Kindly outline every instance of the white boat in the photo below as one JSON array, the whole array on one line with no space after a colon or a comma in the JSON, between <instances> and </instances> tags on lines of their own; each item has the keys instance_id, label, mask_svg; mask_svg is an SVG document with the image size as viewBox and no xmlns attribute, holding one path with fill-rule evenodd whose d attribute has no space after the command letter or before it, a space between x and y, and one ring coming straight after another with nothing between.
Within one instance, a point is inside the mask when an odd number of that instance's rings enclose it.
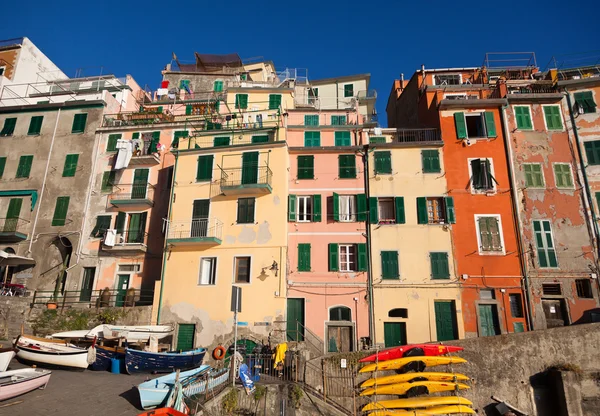
<instances>
[{"instance_id":1,"label":"white boat","mask_svg":"<svg viewBox=\"0 0 600 416\"><path fill-rule=\"evenodd\" d=\"M9 399L26 393L39 388L45 388L51 376L51 371L42 369L25 368L6 372L0 372L0 401Z\"/></svg>"},{"instance_id":2,"label":"white boat","mask_svg":"<svg viewBox=\"0 0 600 416\"><path fill-rule=\"evenodd\" d=\"M85 349L59 340L47 340L39 338L20 335L15 341L14 347L18 350L17 357L22 360L36 364L54 366L85 369L89 366L89 360L95 361L94 346L89 349Z\"/></svg>"},{"instance_id":3,"label":"white boat","mask_svg":"<svg viewBox=\"0 0 600 416\"><path fill-rule=\"evenodd\" d=\"M12 348L0 348L0 372L5 372L7 369L9 364L12 359L16 354L16 353L15 349L11 347Z\"/></svg>"},{"instance_id":4,"label":"white boat","mask_svg":"<svg viewBox=\"0 0 600 416\"><path fill-rule=\"evenodd\" d=\"M172 334L174 327L171 325L157 325L137 326L115 325L100 325L90 330L82 330L61 332L52 334L52 338L70 339L85 338L92 339L95 337L99 339L113 339L124 338L129 342L149 341L150 335L160 340Z\"/></svg>"}]
</instances>

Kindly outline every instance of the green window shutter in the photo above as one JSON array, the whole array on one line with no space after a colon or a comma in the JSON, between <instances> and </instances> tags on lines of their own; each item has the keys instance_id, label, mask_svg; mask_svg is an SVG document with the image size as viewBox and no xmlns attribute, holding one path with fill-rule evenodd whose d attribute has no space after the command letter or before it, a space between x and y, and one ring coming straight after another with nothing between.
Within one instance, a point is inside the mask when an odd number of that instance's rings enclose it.
<instances>
[{"instance_id":1,"label":"green window shutter","mask_svg":"<svg viewBox=\"0 0 600 416\"><path fill-rule=\"evenodd\" d=\"M470 161L471 169L471 182L474 189L481 189L483 180L482 175L481 163L481 159L474 159Z\"/></svg>"},{"instance_id":2,"label":"green window shutter","mask_svg":"<svg viewBox=\"0 0 600 416\"><path fill-rule=\"evenodd\" d=\"M358 222L362 222L366 221L367 217L367 206L366 195L364 194L358 194L357 196L356 194L357 202L357 220Z\"/></svg>"},{"instance_id":3,"label":"green window shutter","mask_svg":"<svg viewBox=\"0 0 600 416\"><path fill-rule=\"evenodd\" d=\"M96 223L92 231L90 236L95 238L102 237L107 229L110 229L112 218L112 216L108 215L98 215L96 221Z\"/></svg>"},{"instance_id":4,"label":"green window shutter","mask_svg":"<svg viewBox=\"0 0 600 416\"><path fill-rule=\"evenodd\" d=\"M368 269L368 260L366 244L364 243L360 243L358 244L357 245L357 250L358 256L357 261L358 271L367 271Z\"/></svg>"},{"instance_id":5,"label":"green window shutter","mask_svg":"<svg viewBox=\"0 0 600 416\"><path fill-rule=\"evenodd\" d=\"M267 143L269 140L269 136L267 135L256 135L251 137L251 143L255 144L256 143Z\"/></svg>"},{"instance_id":6,"label":"green window shutter","mask_svg":"<svg viewBox=\"0 0 600 416\"><path fill-rule=\"evenodd\" d=\"M185 110L185 115L192 115L193 107L192 105L186 105Z\"/></svg>"},{"instance_id":7,"label":"green window shutter","mask_svg":"<svg viewBox=\"0 0 600 416\"><path fill-rule=\"evenodd\" d=\"M116 171L107 171L103 173L102 181L101 186L101 192L106 193L106 192L110 192L112 191L116 176Z\"/></svg>"},{"instance_id":8,"label":"green window shutter","mask_svg":"<svg viewBox=\"0 0 600 416\"><path fill-rule=\"evenodd\" d=\"M538 259L540 268L554 267L558 267L556 254L553 242L550 222L546 220L535 220L533 223Z\"/></svg>"},{"instance_id":9,"label":"green window shutter","mask_svg":"<svg viewBox=\"0 0 600 416\"><path fill-rule=\"evenodd\" d=\"M385 144L386 142L386 138L383 136L370 136L369 139L369 143L372 144Z\"/></svg>"},{"instance_id":10,"label":"green window shutter","mask_svg":"<svg viewBox=\"0 0 600 416\"><path fill-rule=\"evenodd\" d=\"M427 208L427 202L425 197L419 197L416 199L417 205L417 214L418 224L428 224L429 222L429 218Z\"/></svg>"},{"instance_id":11,"label":"green window shutter","mask_svg":"<svg viewBox=\"0 0 600 416\"><path fill-rule=\"evenodd\" d=\"M154 131L156 132L152 132L152 138L149 145L149 153L153 153L157 152L159 143L160 143L160 131Z\"/></svg>"},{"instance_id":12,"label":"green window shutter","mask_svg":"<svg viewBox=\"0 0 600 416\"><path fill-rule=\"evenodd\" d=\"M320 145L320 132L312 131L308 131L304 133L305 139L305 147L319 147Z\"/></svg>"},{"instance_id":13,"label":"green window shutter","mask_svg":"<svg viewBox=\"0 0 600 416\"><path fill-rule=\"evenodd\" d=\"M298 167L297 178L300 179L314 179L314 156L297 156L297 169Z\"/></svg>"},{"instance_id":14,"label":"green window shutter","mask_svg":"<svg viewBox=\"0 0 600 416\"><path fill-rule=\"evenodd\" d=\"M82 133L86 130L85 129L87 118L87 113L82 113L80 114L75 114L72 129L72 133Z\"/></svg>"},{"instance_id":15,"label":"green window shutter","mask_svg":"<svg viewBox=\"0 0 600 416\"><path fill-rule=\"evenodd\" d=\"M525 106L515 106L514 108L517 128L523 130L532 130L532 123L530 111L529 107Z\"/></svg>"},{"instance_id":16,"label":"green window shutter","mask_svg":"<svg viewBox=\"0 0 600 416\"><path fill-rule=\"evenodd\" d=\"M374 151L375 170L375 174L392 174L391 157L391 151Z\"/></svg>"},{"instance_id":17,"label":"green window shutter","mask_svg":"<svg viewBox=\"0 0 600 416\"><path fill-rule=\"evenodd\" d=\"M65 224L68 211L70 197L68 196L57 197L56 204L54 214L52 222L52 226L64 226Z\"/></svg>"},{"instance_id":18,"label":"green window shutter","mask_svg":"<svg viewBox=\"0 0 600 416\"><path fill-rule=\"evenodd\" d=\"M269 97L269 109L277 109L280 107L281 103L282 96L279 94L270 94Z\"/></svg>"},{"instance_id":19,"label":"green window shutter","mask_svg":"<svg viewBox=\"0 0 600 416\"><path fill-rule=\"evenodd\" d=\"M396 197L394 198L395 206L396 224L405 224L406 220L405 218L404 197Z\"/></svg>"},{"instance_id":20,"label":"green window shutter","mask_svg":"<svg viewBox=\"0 0 600 416\"><path fill-rule=\"evenodd\" d=\"M312 196L313 210L313 222L321 222L322 217L321 210L321 204L322 206L321 199L321 194L317 194Z\"/></svg>"},{"instance_id":21,"label":"green window shutter","mask_svg":"<svg viewBox=\"0 0 600 416\"><path fill-rule=\"evenodd\" d=\"M173 140L171 144L171 147L176 148L178 148L179 144L179 140L182 138L186 138L190 135L189 134L187 130L182 130L184 131L175 131L174 133Z\"/></svg>"},{"instance_id":22,"label":"green window shutter","mask_svg":"<svg viewBox=\"0 0 600 416\"><path fill-rule=\"evenodd\" d=\"M592 91L586 91L580 92L574 94L575 101L578 107L582 108L584 113L594 113L596 110L596 104L594 100Z\"/></svg>"},{"instance_id":23,"label":"green window shutter","mask_svg":"<svg viewBox=\"0 0 600 416\"><path fill-rule=\"evenodd\" d=\"M600 192L596 192L595 195L597 206L597 212L600 213Z\"/></svg>"},{"instance_id":24,"label":"green window shutter","mask_svg":"<svg viewBox=\"0 0 600 416\"><path fill-rule=\"evenodd\" d=\"M33 116L31 119L28 131L28 135L38 135L40 134L44 116Z\"/></svg>"},{"instance_id":25,"label":"green window shutter","mask_svg":"<svg viewBox=\"0 0 600 416\"><path fill-rule=\"evenodd\" d=\"M223 81L217 80L215 80L213 86L213 91L216 92L222 92L223 90Z\"/></svg>"},{"instance_id":26,"label":"green window shutter","mask_svg":"<svg viewBox=\"0 0 600 416\"><path fill-rule=\"evenodd\" d=\"M486 110L485 115L485 120L487 132L487 137L497 137L496 126L494 118L494 113L492 112L487 112Z\"/></svg>"},{"instance_id":27,"label":"green window shutter","mask_svg":"<svg viewBox=\"0 0 600 416\"><path fill-rule=\"evenodd\" d=\"M338 194L334 192L333 195L333 217L334 221L338 221L340 220L339 209L339 196Z\"/></svg>"},{"instance_id":28,"label":"green window shutter","mask_svg":"<svg viewBox=\"0 0 600 416\"><path fill-rule=\"evenodd\" d=\"M454 113L455 124L456 128L457 136L458 139L466 139L467 137L467 133L465 116L463 112L456 112L458 113Z\"/></svg>"},{"instance_id":29,"label":"green window shutter","mask_svg":"<svg viewBox=\"0 0 600 416\"><path fill-rule=\"evenodd\" d=\"M311 245L303 243L298 245L298 271L307 272L311 270Z\"/></svg>"},{"instance_id":30,"label":"green window shutter","mask_svg":"<svg viewBox=\"0 0 600 416\"><path fill-rule=\"evenodd\" d=\"M138 132L134 132L132 135L132 140L134 140L139 139L140 135L140 133Z\"/></svg>"},{"instance_id":31,"label":"green window shutter","mask_svg":"<svg viewBox=\"0 0 600 416\"><path fill-rule=\"evenodd\" d=\"M297 201L296 195L289 194L288 199L288 221L291 222L295 222L296 220L296 199Z\"/></svg>"},{"instance_id":32,"label":"green window shutter","mask_svg":"<svg viewBox=\"0 0 600 416\"><path fill-rule=\"evenodd\" d=\"M328 245L329 257L329 271L338 271L339 269L338 248L338 244L336 243L331 243Z\"/></svg>"},{"instance_id":33,"label":"green window shutter","mask_svg":"<svg viewBox=\"0 0 600 416\"><path fill-rule=\"evenodd\" d=\"M353 178L357 178L356 165L356 159L355 155L338 155L339 174L339 178L346 179Z\"/></svg>"},{"instance_id":34,"label":"green window shutter","mask_svg":"<svg viewBox=\"0 0 600 416\"><path fill-rule=\"evenodd\" d=\"M116 151L117 141L123 136L120 134L110 134L108 138L106 152L112 151Z\"/></svg>"},{"instance_id":35,"label":"green window shutter","mask_svg":"<svg viewBox=\"0 0 600 416\"><path fill-rule=\"evenodd\" d=\"M319 126L319 116L317 115L305 115L304 120L304 125L307 126Z\"/></svg>"},{"instance_id":36,"label":"green window shutter","mask_svg":"<svg viewBox=\"0 0 600 416\"><path fill-rule=\"evenodd\" d=\"M455 211L453 197L445 197L444 199L445 203L446 215L446 219L448 223L452 224L456 222L455 215Z\"/></svg>"},{"instance_id":37,"label":"green window shutter","mask_svg":"<svg viewBox=\"0 0 600 416\"><path fill-rule=\"evenodd\" d=\"M198 156L197 173L196 182L210 181L212 180L213 168L213 160L215 156L211 155Z\"/></svg>"},{"instance_id":38,"label":"green window shutter","mask_svg":"<svg viewBox=\"0 0 600 416\"><path fill-rule=\"evenodd\" d=\"M441 172L441 167L440 163L439 150L421 150L422 162L422 167L423 173L437 173Z\"/></svg>"},{"instance_id":39,"label":"green window shutter","mask_svg":"<svg viewBox=\"0 0 600 416\"><path fill-rule=\"evenodd\" d=\"M9 136L13 135L16 125L17 118L7 118L1 131L0 132L0 136Z\"/></svg>"},{"instance_id":40,"label":"green window shutter","mask_svg":"<svg viewBox=\"0 0 600 416\"><path fill-rule=\"evenodd\" d=\"M335 132L334 134L335 140L334 142L335 146L351 146L351 136L349 131L344 131L342 132Z\"/></svg>"},{"instance_id":41,"label":"green window shutter","mask_svg":"<svg viewBox=\"0 0 600 416\"><path fill-rule=\"evenodd\" d=\"M215 137L213 140L213 145L214 147L229 146L230 144L230 137Z\"/></svg>"},{"instance_id":42,"label":"green window shutter","mask_svg":"<svg viewBox=\"0 0 600 416\"><path fill-rule=\"evenodd\" d=\"M431 271L432 279L449 279L450 275L449 270L448 257L448 253L442 252L431 252L430 255L431 267Z\"/></svg>"},{"instance_id":43,"label":"green window shutter","mask_svg":"<svg viewBox=\"0 0 600 416\"><path fill-rule=\"evenodd\" d=\"M525 183L527 187L541 188L544 187L544 183L543 178L542 169L540 164L524 164L523 168L525 176Z\"/></svg>"},{"instance_id":44,"label":"green window shutter","mask_svg":"<svg viewBox=\"0 0 600 416\"><path fill-rule=\"evenodd\" d=\"M248 101L248 95L246 94L236 94L235 101L235 108L238 109L247 109Z\"/></svg>"},{"instance_id":45,"label":"green window shutter","mask_svg":"<svg viewBox=\"0 0 600 416\"><path fill-rule=\"evenodd\" d=\"M382 269L382 279L399 279L398 251L381 251Z\"/></svg>"},{"instance_id":46,"label":"green window shutter","mask_svg":"<svg viewBox=\"0 0 600 416\"><path fill-rule=\"evenodd\" d=\"M573 186L572 176L571 174L570 165L566 164L554 164L555 183L557 188L565 188Z\"/></svg>"},{"instance_id":47,"label":"green window shutter","mask_svg":"<svg viewBox=\"0 0 600 416\"><path fill-rule=\"evenodd\" d=\"M250 224L254 222L255 214L255 198L238 198L238 207L237 224Z\"/></svg>"},{"instance_id":48,"label":"green window shutter","mask_svg":"<svg viewBox=\"0 0 600 416\"><path fill-rule=\"evenodd\" d=\"M2 178L4 173L7 157L0 157L0 178Z\"/></svg>"},{"instance_id":49,"label":"green window shutter","mask_svg":"<svg viewBox=\"0 0 600 416\"><path fill-rule=\"evenodd\" d=\"M16 174L16 178L29 178L32 166L33 156L34 155L29 155L25 156L20 157L18 166Z\"/></svg>"},{"instance_id":50,"label":"green window shutter","mask_svg":"<svg viewBox=\"0 0 600 416\"><path fill-rule=\"evenodd\" d=\"M66 156L65 163L62 176L65 177L74 177L77 167L78 162L79 154L71 154Z\"/></svg>"},{"instance_id":51,"label":"green window shutter","mask_svg":"<svg viewBox=\"0 0 600 416\"><path fill-rule=\"evenodd\" d=\"M6 219L19 219L23 201L23 198L11 198L9 202L8 208L6 216ZM11 225L17 225L14 220ZM5 225L5 231L8 231L6 228L6 222ZM17 229L13 229L9 231L16 231L15 230Z\"/></svg>"},{"instance_id":52,"label":"green window shutter","mask_svg":"<svg viewBox=\"0 0 600 416\"><path fill-rule=\"evenodd\" d=\"M379 220L378 215L378 201L377 197L369 197L369 219L371 224L377 224Z\"/></svg>"},{"instance_id":53,"label":"green window shutter","mask_svg":"<svg viewBox=\"0 0 600 416\"><path fill-rule=\"evenodd\" d=\"M353 88L353 84L345 84L344 87L344 97L353 97L354 95Z\"/></svg>"},{"instance_id":54,"label":"green window shutter","mask_svg":"<svg viewBox=\"0 0 600 416\"><path fill-rule=\"evenodd\" d=\"M124 212L118 212L115 222L115 226L116 232L121 235L124 231L125 224L126 218L126 213Z\"/></svg>"},{"instance_id":55,"label":"green window shutter","mask_svg":"<svg viewBox=\"0 0 600 416\"><path fill-rule=\"evenodd\" d=\"M560 113L560 107L555 105L553 106L545 106L543 107L546 124L548 130L562 130L563 126L562 125L562 121Z\"/></svg>"},{"instance_id":56,"label":"green window shutter","mask_svg":"<svg viewBox=\"0 0 600 416\"><path fill-rule=\"evenodd\" d=\"M600 165L600 141L588 141L583 143L585 148L587 161L589 165Z\"/></svg>"},{"instance_id":57,"label":"green window shutter","mask_svg":"<svg viewBox=\"0 0 600 416\"><path fill-rule=\"evenodd\" d=\"M546 246L548 254L549 266L552 267L558 267L557 259L554 246L552 237L551 226L549 221L543 221L543 227L545 239Z\"/></svg>"}]
</instances>

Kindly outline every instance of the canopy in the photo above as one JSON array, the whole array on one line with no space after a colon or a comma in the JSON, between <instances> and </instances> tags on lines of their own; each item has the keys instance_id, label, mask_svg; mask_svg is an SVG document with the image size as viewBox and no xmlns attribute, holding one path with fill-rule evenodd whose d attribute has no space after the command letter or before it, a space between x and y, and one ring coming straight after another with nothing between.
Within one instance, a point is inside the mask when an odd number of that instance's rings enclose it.
<instances>
[{"instance_id":1,"label":"canopy","mask_svg":"<svg viewBox=\"0 0 600 416\"><path fill-rule=\"evenodd\" d=\"M27 257L19 256L15 254L8 253L0 249L0 266L10 266L31 265L35 265L36 263L34 259Z\"/></svg>"},{"instance_id":2,"label":"canopy","mask_svg":"<svg viewBox=\"0 0 600 416\"><path fill-rule=\"evenodd\" d=\"M38 198L38 194L37 190L2 190L4 191L0 191L0 197L21 196L31 196L31 211L33 211Z\"/></svg>"}]
</instances>

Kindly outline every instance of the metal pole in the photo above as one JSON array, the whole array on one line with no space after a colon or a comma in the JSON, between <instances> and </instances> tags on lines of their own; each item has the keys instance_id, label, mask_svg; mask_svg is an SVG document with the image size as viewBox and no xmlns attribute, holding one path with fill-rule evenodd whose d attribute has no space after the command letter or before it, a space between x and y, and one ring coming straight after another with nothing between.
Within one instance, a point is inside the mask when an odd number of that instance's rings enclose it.
<instances>
[{"instance_id":1,"label":"metal pole","mask_svg":"<svg viewBox=\"0 0 600 416\"><path fill-rule=\"evenodd\" d=\"M372 259L370 217L370 199L369 176L369 144L364 144L362 155L364 169L363 174L367 210L366 215L366 238L368 262L367 267L368 308L369 336L369 346L374 345L375 341L374 315L373 300Z\"/></svg>"},{"instance_id":2,"label":"metal pole","mask_svg":"<svg viewBox=\"0 0 600 416\"><path fill-rule=\"evenodd\" d=\"M236 374L235 374L237 367L236 355L237 351L237 340L238 318L238 313L237 311L239 307L238 300L239 302L239 298L237 295L237 291L236 294L235 307L234 316L234 341L233 364L233 369L232 386L235 386Z\"/></svg>"}]
</instances>

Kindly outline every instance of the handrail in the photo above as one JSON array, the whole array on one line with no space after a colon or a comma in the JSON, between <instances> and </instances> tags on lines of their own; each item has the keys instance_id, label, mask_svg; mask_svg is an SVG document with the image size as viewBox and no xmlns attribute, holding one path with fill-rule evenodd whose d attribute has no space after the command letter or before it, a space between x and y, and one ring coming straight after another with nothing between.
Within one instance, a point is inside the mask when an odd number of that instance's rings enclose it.
<instances>
[{"instance_id":1,"label":"handrail","mask_svg":"<svg viewBox=\"0 0 600 416\"><path fill-rule=\"evenodd\" d=\"M44 291L38 290L34 291L31 303L32 307L36 305L45 305L50 302L58 304L62 309L66 306L81 305L88 305L98 307L126 307L148 305L152 304L154 297L154 291L130 288L125 290L113 289L106 288L101 290L79 290L65 291L56 298L54 291Z\"/></svg>"},{"instance_id":2,"label":"handrail","mask_svg":"<svg viewBox=\"0 0 600 416\"><path fill-rule=\"evenodd\" d=\"M200 218L184 221L169 221L168 224L167 239L179 239L205 237L212 237L222 239L223 222L216 218Z\"/></svg>"}]
</instances>

